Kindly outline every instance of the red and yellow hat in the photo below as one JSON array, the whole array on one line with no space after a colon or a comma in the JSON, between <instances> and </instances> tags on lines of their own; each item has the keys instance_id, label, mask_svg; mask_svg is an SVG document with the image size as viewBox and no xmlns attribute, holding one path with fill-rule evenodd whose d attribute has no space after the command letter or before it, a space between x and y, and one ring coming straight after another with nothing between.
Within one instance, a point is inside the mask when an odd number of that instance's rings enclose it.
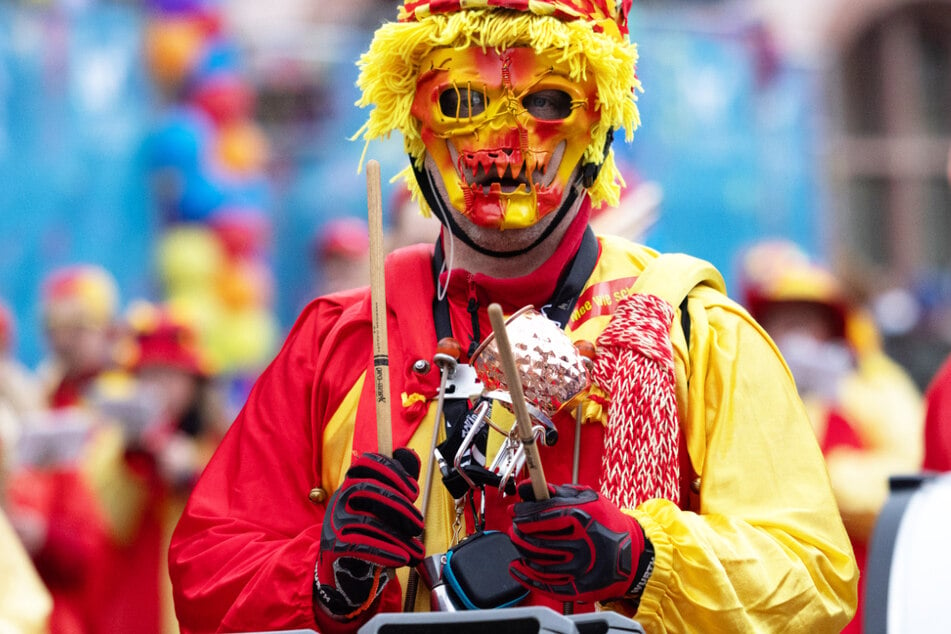
<instances>
[{"instance_id":1,"label":"red and yellow hat","mask_svg":"<svg viewBox=\"0 0 951 634\"><path fill-rule=\"evenodd\" d=\"M633 0L623 0L616 2L608 0L428 0L407 0L400 9L398 20L402 22L420 20L434 14L455 12L472 9L504 9L531 13L542 16L549 16L562 21L585 20L597 22L609 19L616 24L621 34L628 35L627 17Z\"/></svg>"},{"instance_id":2,"label":"red and yellow hat","mask_svg":"<svg viewBox=\"0 0 951 634\"><path fill-rule=\"evenodd\" d=\"M42 287L42 301L44 318L48 327L71 324L100 328L107 327L114 319L118 310L118 287L114 277L102 267L89 264L82 264L63 267L54 271L44 279Z\"/></svg>"},{"instance_id":3,"label":"red and yellow hat","mask_svg":"<svg viewBox=\"0 0 951 634\"><path fill-rule=\"evenodd\" d=\"M177 369L201 377L207 377L212 374L210 365L201 349L198 336L194 328L186 320L163 307L146 302L137 302L129 310L127 318L132 337L131 345L124 359L125 364L135 373L150 367L163 367Z\"/></svg>"}]
</instances>

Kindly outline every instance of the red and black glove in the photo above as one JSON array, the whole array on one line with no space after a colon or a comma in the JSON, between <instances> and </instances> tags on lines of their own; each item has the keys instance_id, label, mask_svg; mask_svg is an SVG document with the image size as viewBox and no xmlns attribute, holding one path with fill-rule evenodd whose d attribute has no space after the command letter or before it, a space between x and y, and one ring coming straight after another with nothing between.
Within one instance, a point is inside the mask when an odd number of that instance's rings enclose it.
<instances>
[{"instance_id":1,"label":"red and black glove","mask_svg":"<svg viewBox=\"0 0 951 634\"><path fill-rule=\"evenodd\" d=\"M638 522L589 487L569 485L549 486L550 500L535 501L530 482L522 482L517 491L524 501L513 505L510 511L513 521L509 536L522 557L511 564L510 573L524 585L564 601L598 602L627 598L637 599L653 567L653 550Z\"/></svg>"},{"instance_id":2,"label":"red and black glove","mask_svg":"<svg viewBox=\"0 0 951 634\"><path fill-rule=\"evenodd\" d=\"M417 565L425 555L421 538L423 522L420 512L414 505L419 493L418 479L420 468L419 458L412 450L401 448L394 451L392 458L375 453L364 453L352 463L341 486L330 499L322 526L320 551L315 572L314 593L315 601L336 618L346 620L354 618L373 604L390 578L389 568Z\"/></svg>"}]
</instances>

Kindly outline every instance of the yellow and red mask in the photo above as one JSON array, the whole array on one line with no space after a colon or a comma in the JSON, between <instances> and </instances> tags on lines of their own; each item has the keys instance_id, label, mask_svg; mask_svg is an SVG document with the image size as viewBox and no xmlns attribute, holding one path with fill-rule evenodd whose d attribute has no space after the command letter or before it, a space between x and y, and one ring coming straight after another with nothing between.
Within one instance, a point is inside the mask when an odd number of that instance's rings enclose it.
<instances>
[{"instance_id":1,"label":"yellow and red mask","mask_svg":"<svg viewBox=\"0 0 951 634\"><path fill-rule=\"evenodd\" d=\"M400 8L398 22L386 23L377 30L368 51L360 58L360 106L374 106L358 134L368 141L399 132L412 163L401 174L425 215L438 203L437 211L463 214L475 224L503 229L531 226L556 210L563 210L575 193L587 195L595 209L603 203L617 205L623 181L609 150L611 136L622 129L627 142L640 122L635 100L641 86L636 74L637 49L627 35L627 0L408 0ZM582 187L575 186L579 167Z\"/></svg>"},{"instance_id":2,"label":"yellow and red mask","mask_svg":"<svg viewBox=\"0 0 951 634\"><path fill-rule=\"evenodd\" d=\"M528 227L558 208L591 139L592 126L600 119L597 109L597 87L592 78L572 81L568 64L560 60L555 52L538 52L526 47L514 47L500 51L477 48L455 49L437 48L422 60L411 114L419 120L421 139L442 177L450 205L474 223L486 227L504 229Z\"/></svg>"}]
</instances>

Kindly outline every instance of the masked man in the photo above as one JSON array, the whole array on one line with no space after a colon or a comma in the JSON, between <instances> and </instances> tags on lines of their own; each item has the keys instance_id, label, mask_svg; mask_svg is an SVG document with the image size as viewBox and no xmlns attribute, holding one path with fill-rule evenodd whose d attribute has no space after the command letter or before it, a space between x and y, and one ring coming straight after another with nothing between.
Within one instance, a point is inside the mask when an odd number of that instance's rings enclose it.
<instances>
[{"instance_id":1,"label":"masked man","mask_svg":"<svg viewBox=\"0 0 951 634\"><path fill-rule=\"evenodd\" d=\"M200 480L173 538L170 555L178 616L185 632L312 628L325 632L353 632L376 612L402 610L408 569L480 527L508 534L517 556L502 564L527 593L520 603L588 611L605 606L636 617L648 631L837 631L851 618L856 598L856 567L818 448L791 375L773 346L745 311L727 298L718 272L693 258L667 258L618 238L596 237L586 228L593 205L617 203L621 182L609 144L615 131L637 127L635 49L627 37L626 4L589 0L407 1L395 23L382 25L361 62L362 105L373 106L364 131L367 140L401 132L411 162L405 174L422 207L444 225L438 243L397 250L385 263L394 457L377 454L370 297L366 288L318 298L305 309ZM591 385L580 396L580 407L562 407L552 418L560 438L540 451L551 497L538 501L526 485L504 497L489 487L472 507L455 505L449 476L426 491L440 377L437 342L458 341L458 363L467 365L491 327L486 313L491 302L510 315L529 304L560 325L571 341L595 343ZM438 436L448 442L466 422L467 410L448 400ZM410 609L430 606L424 587ZM492 404L492 419L503 419L506 409ZM494 572L499 563L488 559L482 573Z\"/></svg>"}]
</instances>

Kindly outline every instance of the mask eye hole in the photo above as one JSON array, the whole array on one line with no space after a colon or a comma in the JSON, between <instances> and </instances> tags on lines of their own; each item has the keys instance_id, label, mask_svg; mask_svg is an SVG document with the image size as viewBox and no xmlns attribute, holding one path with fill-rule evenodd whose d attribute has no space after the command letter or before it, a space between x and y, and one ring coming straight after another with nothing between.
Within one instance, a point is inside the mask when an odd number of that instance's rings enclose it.
<instances>
[{"instance_id":1,"label":"mask eye hole","mask_svg":"<svg viewBox=\"0 0 951 634\"><path fill-rule=\"evenodd\" d=\"M464 87L447 89L440 94L439 99L440 110L444 116L456 118L467 118L481 114L485 111L488 100L484 93Z\"/></svg>"},{"instance_id":2,"label":"mask eye hole","mask_svg":"<svg viewBox=\"0 0 951 634\"><path fill-rule=\"evenodd\" d=\"M526 95L522 101L523 107L536 119L548 121L566 119L571 113L572 98L568 93L555 89L546 89Z\"/></svg>"}]
</instances>

